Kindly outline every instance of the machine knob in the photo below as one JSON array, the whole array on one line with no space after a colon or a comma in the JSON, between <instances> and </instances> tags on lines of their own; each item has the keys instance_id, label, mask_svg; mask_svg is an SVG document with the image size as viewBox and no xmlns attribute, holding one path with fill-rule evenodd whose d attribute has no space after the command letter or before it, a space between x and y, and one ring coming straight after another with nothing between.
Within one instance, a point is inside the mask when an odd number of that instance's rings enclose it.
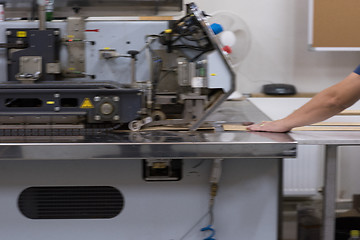
<instances>
[{"instance_id":1,"label":"machine knob","mask_svg":"<svg viewBox=\"0 0 360 240\"><path fill-rule=\"evenodd\" d=\"M215 35L216 35L222 32L223 30L223 29L222 25L221 25L217 23L212 23L214 24L211 24L210 28L212 29Z\"/></svg>"},{"instance_id":2,"label":"machine knob","mask_svg":"<svg viewBox=\"0 0 360 240\"><path fill-rule=\"evenodd\" d=\"M127 52L131 57L132 59L137 60L136 56L141 52L135 50L131 50Z\"/></svg>"},{"instance_id":3,"label":"machine knob","mask_svg":"<svg viewBox=\"0 0 360 240\"><path fill-rule=\"evenodd\" d=\"M104 115L111 115L109 114L113 113L114 109L114 107L111 103L105 102L107 103L103 103L100 107L100 112Z\"/></svg>"}]
</instances>

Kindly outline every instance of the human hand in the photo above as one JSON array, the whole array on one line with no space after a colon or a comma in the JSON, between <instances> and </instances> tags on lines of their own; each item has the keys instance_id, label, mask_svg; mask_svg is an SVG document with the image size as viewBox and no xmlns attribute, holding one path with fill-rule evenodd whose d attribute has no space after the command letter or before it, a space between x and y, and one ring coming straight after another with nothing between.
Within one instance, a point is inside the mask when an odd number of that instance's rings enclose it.
<instances>
[{"instance_id":1,"label":"human hand","mask_svg":"<svg viewBox=\"0 0 360 240\"><path fill-rule=\"evenodd\" d=\"M286 126L286 125L279 120L275 121L263 121L262 123L256 124L251 125L247 127L247 130L252 131L271 132L287 132L291 130L291 128Z\"/></svg>"},{"instance_id":2,"label":"human hand","mask_svg":"<svg viewBox=\"0 0 360 240\"><path fill-rule=\"evenodd\" d=\"M292 138L288 135L282 132L272 132L258 131L254 131L251 133L261 137L270 139L277 142L286 142L293 141Z\"/></svg>"}]
</instances>

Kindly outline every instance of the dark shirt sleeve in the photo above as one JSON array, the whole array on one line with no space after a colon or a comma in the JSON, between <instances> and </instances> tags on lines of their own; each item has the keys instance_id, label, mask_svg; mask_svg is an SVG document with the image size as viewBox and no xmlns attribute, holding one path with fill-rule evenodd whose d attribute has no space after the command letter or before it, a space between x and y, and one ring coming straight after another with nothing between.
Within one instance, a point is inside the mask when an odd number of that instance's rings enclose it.
<instances>
[{"instance_id":1,"label":"dark shirt sleeve","mask_svg":"<svg viewBox=\"0 0 360 240\"><path fill-rule=\"evenodd\" d=\"M360 75L360 64L354 71L355 74L356 72L356 74Z\"/></svg>"}]
</instances>

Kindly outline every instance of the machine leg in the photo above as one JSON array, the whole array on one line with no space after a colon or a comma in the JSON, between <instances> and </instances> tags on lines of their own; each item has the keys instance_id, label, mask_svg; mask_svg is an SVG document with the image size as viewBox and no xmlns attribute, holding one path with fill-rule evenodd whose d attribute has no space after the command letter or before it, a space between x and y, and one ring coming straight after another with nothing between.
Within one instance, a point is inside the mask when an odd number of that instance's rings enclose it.
<instances>
[{"instance_id":1,"label":"machine leg","mask_svg":"<svg viewBox=\"0 0 360 240\"><path fill-rule=\"evenodd\" d=\"M323 219L322 240L335 240L335 225L336 195L336 191L337 173L336 175L337 167L337 147L339 146L333 145L327 145L326 148L324 182L323 208Z\"/></svg>"}]
</instances>

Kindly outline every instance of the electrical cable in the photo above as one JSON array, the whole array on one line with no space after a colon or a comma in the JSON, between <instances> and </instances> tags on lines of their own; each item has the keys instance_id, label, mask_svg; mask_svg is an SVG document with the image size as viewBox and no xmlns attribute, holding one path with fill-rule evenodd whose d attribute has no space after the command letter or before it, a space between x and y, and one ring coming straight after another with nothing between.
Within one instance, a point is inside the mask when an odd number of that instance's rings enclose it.
<instances>
[{"instance_id":1,"label":"electrical cable","mask_svg":"<svg viewBox=\"0 0 360 240\"><path fill-rule=\"evenodd\" d=\"M194 61L207 52L212 51L210 50L206 50L208 51L204 51L192 58L189 62L193 62Z\"/></svg>"},{"instance_id":2,"label":"electrical cable","mask_svg":"<svg viewBox=\"0 0 360 240\"><path fill-rule=\"evenodd\" d=\"M196 168L203 164L205 160L206 159L202 159L198 162L200 163L198 163L191 168Z\"/></svg>"},{"instance_id":3,"label":"electrical cable","mask_svg":"<svg viewBox=\"0 0 360 240\"><path fill-rule=\"evenodd\" d=\"M209 225L201 229L201 231L210 231L211 233L212 234L204 239L205 240L215 240L215 239L214 237L216 232L215 229L212 228L212 225Z\"/></svg>"},{"instance_id":4,"label":"electrical cable","mask_svg":"<svg viewBox=\"0 0 360 240\"><path fill-rule=\"evenodd\" d=\"M190 49L198 51L208 51L211 49L207 48L201 47L189 45L174 45L171 47L175 48L179 48L179 49L183 48Z\"/></svg>"},{"instance_id":5,"label":"electrical cable","mask_svg":"<svg viewBox=\"0 0 360 240\"><path fill-rule=\"evenodd\" d=\"M209 212L205 213L192 227L178 240L184 240L187 235L192 232L195 227L200 224L203 219L209 215Z\"/></svg>"},{"instance_id":6,"label":"electrical cable","mask_svg":"<svg viewBox=\"0 0 360 240\"><path fill-rule=\"evenodd\" d=\"M192 39L186 36L183 36L183 38L189 41L194 41L198 42L202 40L207 39L207 36L203 36L200 38L196 38L198 39L194 38ZM190 36L192 36L191 34Z\"/></svg>"},{"instance_id":7,"label":"electrical cable","mask_svg":"<svg viewBox=\"0 0 360 240\"><path fill-rule=\"evenodd\" d=\"M204 220L204 218L208 216L209 214L209 222L207 226L200 229L202 232L207 231L211 232L210 236L207 237L203 240L215 240L214 236L216 232L214 228L212 227L214 223L214 215L213 210L214 208L215 198L217 194L218 186L218 182L219 182L222 170L222 160L224 159L215 159L214 162L212 171L212 175L210 181L211 185L210 186L210 195L208 212L203 216L178 240L184 240L193 229ZM201 165L202 161L193 167L197 167L197 165Z\"/></svg>"},{"instance_id":8,"label":"electrical cable","mask_svg":"<svg viewBox=\"0 0 360 240\"><path fill-rule=\"evenodd\" d=\"M212 203L210 207L209 205L209 214L210 216L209 225L213 225L214 223L214 218L213 209L213 205Z\"/></svg>"},{"instance_id":9,"label":"electrical cable","mask_svg":"<svg viewBox=\"0 0 360 240\"><path fill-rule=\"evenodd\" d=\"M31 9L31 13L30 20L32 20L30 21L35 20L35 14L37 10L37 0L33 0L31 6L32 6Z\"/></svg>"}]
</instances>

